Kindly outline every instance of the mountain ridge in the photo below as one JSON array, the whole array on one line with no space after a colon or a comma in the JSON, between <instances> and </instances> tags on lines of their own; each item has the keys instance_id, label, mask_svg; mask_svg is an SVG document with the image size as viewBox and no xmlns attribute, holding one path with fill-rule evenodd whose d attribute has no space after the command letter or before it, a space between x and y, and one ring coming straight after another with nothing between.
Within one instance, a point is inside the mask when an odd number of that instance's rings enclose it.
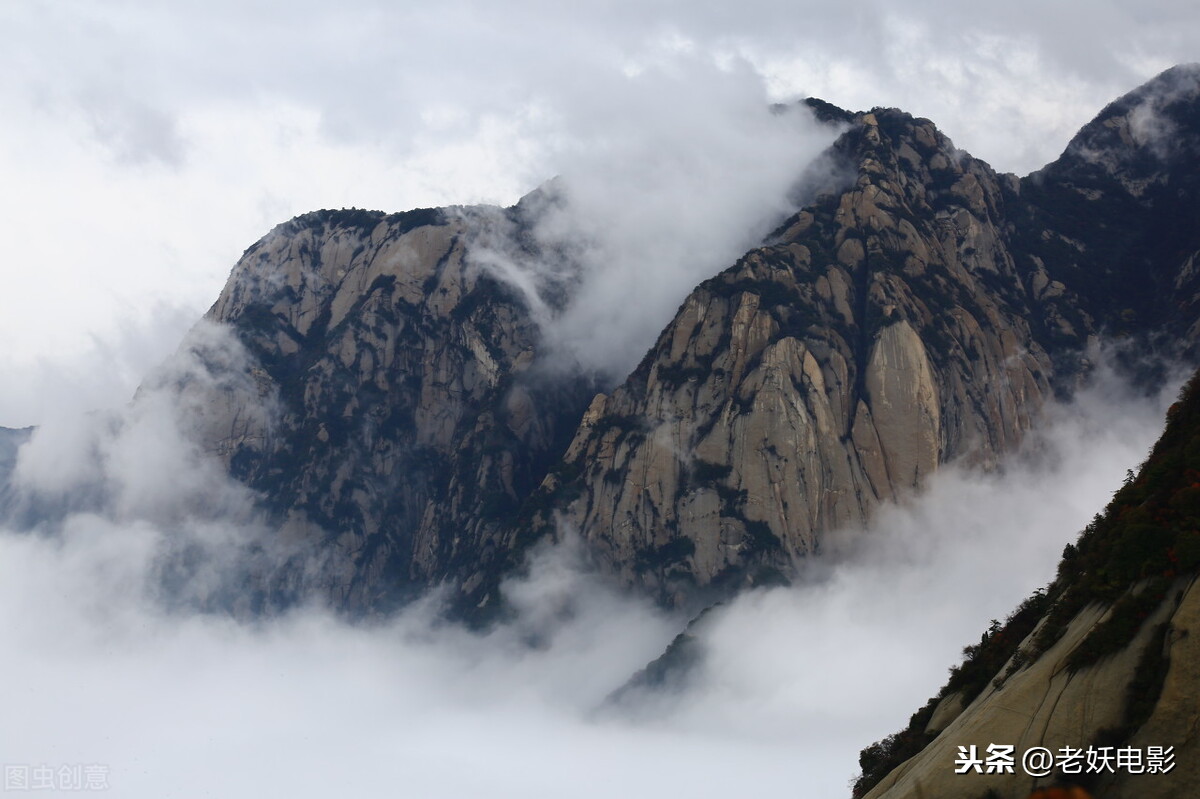
<instances>
[{"instance_id":1,"label":"mountain ridge","mask_svg":"<svg viewBox=\"0 0 1200 799\"><path fill-rule=\"evenodd\" d=\"M819 530L864 523L874 503L897 499L948 459L993 463L1018 443L1046 397L1071 393L1088 371L1087 348L1106 332L1141 337L1169 357L1188 357L1193 348L1195 287L1188 281L1173 287L1180 312L1146 321L1088 300L1086 259L1108 267L1104 246L1089 248L1049 225L1057 219L1025 195L1032 184L1043 190L1050 178L1005 176L957 149L929 123L893 108L861 113L833 147L835 157L855 164L855 184L800 211L779 228L771 242L698 287L627 382L590 407L566 460L591 469L566 489L582 495L554 509L588 539L622 582L640 584L671 604L687 603L696 583L772 581L819 548ZM1075 214L1086 214L1095 197L1071 191ZM766 461L766 474L743 474L757 460ZM806 464L791 464L787 452L809 453ZM616 475L639 474L627 493ZM712 433L741 425L723 444ZM1189 258L1200 246L1189 226ZM561 492L564 486L553 476L546 492ZM1071 260L1060 264L1063 244L1071 246ZM672 535L672 527L703 532Z\"/></svg>"},{"instance_id":2,"label":"mountain ridge","mask_svg":"<svg viewBox=\"0 0 1200 799\"><path fill-rule=\"evenodd\" d=\"M798 561L820 554L822 536L837 527L862 525L878 504L904 498L949 460L993 466L1019 443L1049 397L1072 393L1089 372L1088 347L1103 337L1124 337L1166 357L1194 358L1200 313L1195 257L1200 250L1197 217L1198 68L1176 67L1106 107L1052 164L1024 178L1003 174L955 147L932 123L895 109L849 112L815 99L804 105L820 119L845 129L817 165L830 178L810 184L811 201L784 220L764 242L694 288L632 374L602 392L595 376L543 369L552 346L540 324L568 301L577 276L569 251L538 235L539 215L571 201L552 182L508 209L479 206L387 213L354 209L312 212L283 223L245 251L206 318L232 328L246 356L230 366L244 392L210 395L199 438L235 478L259 494L277 526L343 565L310 588L333 605L352 612L380 613L436 585L450 584L456 613L485 616L499 607L499 582L521 563L529 544L569 526L580 534L601 571L670 605L696 609L746 586L789 579ZM533 294L481 257L497 246L511 263L553 263L558 271ZM1149 133L1171 130L1171 147Z\"/></svg>"}]
</instances>

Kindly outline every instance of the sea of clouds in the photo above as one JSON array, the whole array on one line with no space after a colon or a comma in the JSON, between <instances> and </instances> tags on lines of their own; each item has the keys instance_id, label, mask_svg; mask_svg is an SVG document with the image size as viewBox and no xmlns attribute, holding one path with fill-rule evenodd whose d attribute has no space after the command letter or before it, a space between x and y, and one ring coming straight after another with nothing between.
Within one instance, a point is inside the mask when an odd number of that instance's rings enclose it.
<instances>
[{"instance_id":1,"label":"sea of clouds","mask_svg":"<svg viewBox=\"0 0 1200 799\"><path fill-rule=\"evenodd\" d=\"M605 700L661 652L688 621L618 589L586 569L581 543L571 540L534 549L527 572L504 586L514 617L486 631L472 631L442 618L437 592L391 617L349 622L313 600L268 617L201 609L213 592L237 591L235 576L265 565L273 532L254 512L253 499L192 441L196 417L178 392L180 369L205 377L194 361L154 381L126 409L47 424L18 452L11 505L42 512L11 519L0 533L0 682L7 686L0 761L18 767L102 766L116 795L132 797L361 795L558 797L765 794L846 797L859 749L904 725L906 717L938 689L962 648L1052 577L1058 555L1149 451L1173 391L1146 398L1106 372L1072 403L1053 407L1026 447L991 473L946 467L908 504L881 508L869 529L831 534L822 566L804 571L794 587L752 591L709 614L698 628L703 656L696 667L661 691L635 691L616 706ZM164 580L163 563L186 551L192 561L184 580ZM236 358L217 329L204 342Z\"/></svg>"}]
</instances>

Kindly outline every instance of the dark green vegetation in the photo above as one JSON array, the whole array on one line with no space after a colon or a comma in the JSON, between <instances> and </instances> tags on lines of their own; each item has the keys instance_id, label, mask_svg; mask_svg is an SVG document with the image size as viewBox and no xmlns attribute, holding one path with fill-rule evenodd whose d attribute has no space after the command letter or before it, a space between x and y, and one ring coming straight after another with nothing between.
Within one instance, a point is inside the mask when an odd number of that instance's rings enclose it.
<instances>
[{"instance_id":1,"label":"dark green vegetation","mask_svg":"<svg viewBox=\"0 0 1200 799\"><path fill-rule=\"evenodd\" d=\"M1051 591L1054 603L1043 630L1034 643L1035 651L1043 651L1059 639L1069 622L1080 610L1092 603L1114 604L1111 617L1083 640L1068 660L1071 668L1079 669L1123 647L1138 631L1152 610L1162 603L1173 580L1200 570L1200 373L1187 384L1179 401L1168 410L1166 430L1137 474L1119 490L1105 510L1086 527L1076 544L1067 546Z\"/></svg>"},{"instance_id":2,"label":"dark green vegetation","mask_svg":"<svg viewBox=\"0 0 1200 799\"><path fill-rule=\"evenodd\" d=\"M1170 323L1179 310L1164 296L1179 277L1173 267L1196 250L1196 222L1200 215L1200 173L1195 168L1200 149L1194 132L1200 129L1200 107L1190 95L1189 84L1195 81L1195 66L1170 69L1144 86L1110 104L1076 136L1061 159L1022 182L1022 193L1060 235L1033 242L1039 230L1022 226L1017 230L1064 280L1078 285L1089 309L1115 333L1133 333ZM1136 110L1145 115L1146 125L1130 125L1127 132L1111 122ZM1071 242L1083 240L1093 243L1084 259ZM1122 190L1113 191L1113 173L1122 176ZM1194 289L1196 277L1189 274L1184 282ZM1143 146L1129 147L1125 142L1130 138Z\"/></svg>"},{"instance_id":3,"label":"dark green vegetation","mask_svg":"<svg viewBox=\"0 0 1200 799\"><path fill-rule=\"evenodd\" d=\"M382 222L387 222L391 235L398 235L421 226L446 224L446 211L439 208L424 208L389 214L383 212L356 208L344 209L324 209L307 213L293 219L285 225L285 230L292 234L308 228L321 234L327 229L359 230L369 234Z\"/></svg>"},{"instance_id":4,"label":"dark green vegetation","mask_svg":"<svg viewBox=\"0 0 1200 799\"><path fill-rule=\"evenodd\" d=\"M1173 583L1200 571L1200 372L1196 373L1168 412L1166 429L1136 476L1132 475L1104 510L1082 532L1077 543L1066 546L1056 578L1046 590L1036 592L1002 625L995 621L977 644L964 648L964 662L951 670L951 678L941 692L911 718L907 728L863 750L860 759L863 774L855 784L854 796L862 796L899 764L921 751L936 735L925 730L939 700L960 691L965 706L995 678L997 686L1059 640L1076 614L1097 603L1111 606L1111 613L1067 655L1066 668L1075 672L1127 647L1151 615L1165 603L1175 601L1169 592ZM1125 744L1152 713L1168 669L1163 644L1170 627L1164 623L1154 630L1126 692L1122 723L1100 733L1097 745ZM1037 624L1043 625L1032 641L1027 640ZM1000 671L1012 658L1013 662L1002 676Z\"/></svg>"},{"instance_id":5,"label":"dark green vegetation","mask_svg":"<svg viewBox=\"0 0 1200 799\"><path fill-rule=\"evenodd\" d=\"M717 604L707 608L688 624L686 628L674 638L663 653L644 668L636 673L623 685L608 696L605 701L605 705L623 705L628 708L635 708L639 700L639 693L648 690L677 690L684 687L689 676L703 661L703 643L700 629L711 613L721 606Z\"/></svg>"},{"instance_id":6,"label":"dark green vegetation","mask_svg":"<svg viewBox=\"0 0 1200 799\"><path fill-rule=\"evenodd\" d=\"M977 643L963 648L964 662L950 670L950 679L942 689L911 717L905 728L862 750L859 760L861 774L854 784L853 797L862 797L896 767L917 754L937 736L937 731L928 730L929 723L939 703L948 696L959 693L964 707L982 692L1014 654L1018 645L1030 634L1044 613L1049 601L1045 593L1040 590L1020 605L1002 624L994 619Z\"/></svg>"}]
</instances>

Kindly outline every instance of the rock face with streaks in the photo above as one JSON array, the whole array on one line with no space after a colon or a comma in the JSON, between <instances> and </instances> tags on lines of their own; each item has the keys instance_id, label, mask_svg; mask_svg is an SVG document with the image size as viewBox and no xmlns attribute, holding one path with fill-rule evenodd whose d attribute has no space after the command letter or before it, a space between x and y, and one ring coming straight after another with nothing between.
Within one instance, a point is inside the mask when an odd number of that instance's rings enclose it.
<instances>
[{"instance_id":1,"label":"rock face with streaks","mask_svg":"<svg viewBox=\"0 0 1200 799\"><path fill-rule=\"evenodd\" d=\"M1112 105L1078 135L1060 161L1025 179L999 174L956 148L929 122L888 108L855 115L816 106L849 126L829 157L851 185L823 196L782 224L768 242L693 291L637 370L619 387L593 401L560 467L542 487L560 521L579 531L611 572L674 603L785 576L797 559L818 552L823 531L862 523L879 501L902 499L943 463L955 459L986 465L1016 445L1052 392L1069 392L1087 368L1085 349L1101 335L1135 336L1176 354L1194 347L1197 297L1192 265L1200 246L1197 182L1197 69L1178 67ZM1171 130L1169 143L1129 132Z\"/></svg>"},{"instance_id":2,"label":"rock face with streaks","mask_svg":"<svg viewBox=\"0 0 1200 799\"><path fill-rule=\"evenodd\" d=\"M287 525L316 537L318 547L332 548L343 569L329 576L320 589L337 606L378 609L450 578L469 594L472 576L505 555L500 540L522 500L535 488L563 446L591 393L584 380L546 380L534 369L542 339L518 294L467 258L467 240L495 229L520 229L522 209L475 208L390 215L360 211L312 213L281 226L246 251L208 317L233 327L250 355L248 369L260 383L258 398L217 415L206 436L210 448L226 458L234 475L265 495L268 504ZM257 401L273 409L269 416L252 412Z\"/></svg>"},{"instance_id":3,"label":"rock face with streaks","mask_svg":"<svg viewBox=\"0 0 1200 799\"><path fill-rule=\"evenodd\" d=\"M1128 482L1074 544L1067 547L1056 578L1047 591L1035 594L1002 625L996 623L967 654L939 695L914 714L907 729L862 751L863 774L854 792L869 799L898 799L950 795L1023 799L1037 786L1061 777L1091 790L1098 797L1173 797L1190 795L1200 777L1200 658L1200 584L1200 373L1169 412L1167 428L1137 477ZM1110 754L1109 769L1067 767L1040 780L1028 775L1018 764L1015 773L954 773L961 746L985 753L990 744L1013 745L1018 754L1039 746L1060 754L1066 747ZM1173 766L1164 774L1150 769L1150 747L1173 747ZM1115 753L1123 748L1137 751L1143 773L1129 756L1119 765Z\"/></svg>"},{"instance_id":4,"label":"rock face with streaks","mask_svg":"<svg viewBox=\"0 0 1200 799\"><path fill-rule=\"evenodd\" d=\"M989 466L1017 445L1050 395L1070 392L1088 372L1088 346L1107 337L1137 342L1138 352L1191 356L1199 329L1200 177L1200 71L1180 66L1115 102L1079 133L1059 160L1027 178L1003 175L955 147L932 123L889 108L853 114L813 99L812 113L842 132L813 170L811 200L780 223L765 242L692 290L633 373L598 394L592 380L550 368L540 322L563 309L580 274L558 263L557 282L530 293L548 263L570 257L571 243L539 244L538 215L565 202L551 183L510 209L480 207L406 212L320 211L286 222L245 252L207 319L234 334L233 345L198 329L183 354L203 365L204 380L176 380L203 447L257 495L276 529L328 562L312 587L339 608L370 613L444 584L462 613L495 606L498 585L534 540L576 530L602 570L673 605L704 604L741 586L787 579L799 560L818 554L827 531L864 522L879 502L903 500L948 460ZM285 604L297 582L261 588Z\"/></svg>"},{"instance_id":5,"label":"rock face with streaks","mask_svg":"<svg viewBox=\"0 0 1200 799\"><path fill-rule=\"evenodd\" d=\"M28 441L31 432L28 428L24 429L13 429L0 427L0 511L16 505L15 491L12 482L12 476L16 467L19 449Z\"/></svg>"}]
</instances>

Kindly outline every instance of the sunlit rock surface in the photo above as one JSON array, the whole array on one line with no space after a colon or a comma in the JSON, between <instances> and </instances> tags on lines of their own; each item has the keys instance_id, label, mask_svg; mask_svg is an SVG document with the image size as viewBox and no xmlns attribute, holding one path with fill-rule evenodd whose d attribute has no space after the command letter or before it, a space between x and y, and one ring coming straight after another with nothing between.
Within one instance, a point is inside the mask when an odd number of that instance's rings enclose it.
<instances>
[{"instance_id":1,"label":"sunlit rock surface","mask_svg":"<svg viewBox=\"0 0 1200 799\"><path fill-rule=\"evenodd\" d=\"M1200 481L1200 373L1169 412L1167 428L1137 476L1128 481L1064 554L1056 580L1001 624L997 623L972 647L941 693L913 715L908 729L863 751L864 776L855 794L870 799L899 799L948 795L981 796L1022 799L1036 786L1059 776L1089 788L1100 798L1189 796L1200 778L1200 743L1195 732L1200 721L1200 643ZM1013 745L1017 754L1038 746L1059 754L1065 748L1136 749L1142 766L1091 767L1034 778L1018 765L1014 773L955 773L962 746L984 753L990 744ZM1150 747L1171 748L1173 766L1162 774L1148 769Z\"/></svg>"}]
</instances>

